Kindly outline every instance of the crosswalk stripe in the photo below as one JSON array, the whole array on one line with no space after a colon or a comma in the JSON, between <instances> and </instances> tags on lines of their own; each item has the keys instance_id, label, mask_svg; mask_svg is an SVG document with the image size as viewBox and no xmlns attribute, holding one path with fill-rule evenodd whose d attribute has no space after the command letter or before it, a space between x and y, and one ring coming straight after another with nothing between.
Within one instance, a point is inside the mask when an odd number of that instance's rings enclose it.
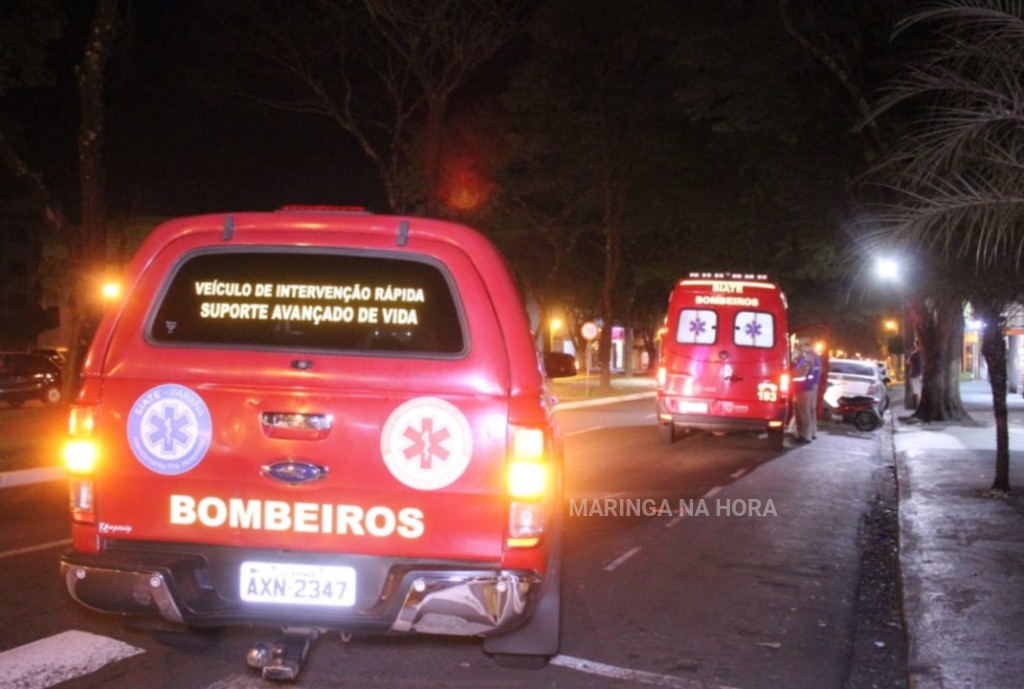
<instances>
[{"instance_id":1,"label":"crosswalk stripe","mask_svg":"<svg viewBox=\"0 0 1024 689\"><path fill-rule=\"evenodd\" d=\"M0 689L43 689L95 671L109 663L121 660L145 652L140 649L111 638L75 630L71 630L8 650L0 653L0 667L4 668L0 676Z\"/></svg>"}]
</instances>

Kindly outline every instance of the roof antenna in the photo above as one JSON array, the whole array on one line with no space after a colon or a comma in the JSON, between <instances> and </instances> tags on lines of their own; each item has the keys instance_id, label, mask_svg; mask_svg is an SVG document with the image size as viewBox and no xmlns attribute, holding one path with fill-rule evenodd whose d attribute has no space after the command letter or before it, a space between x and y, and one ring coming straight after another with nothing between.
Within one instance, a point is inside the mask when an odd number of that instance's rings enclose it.
<instances>
[{"instance_id":1,"label":"roof antenna","mask_svg":"<svg viewBox=\"0 0 1024 689\"><path fill-rule=\"evenodd\" d=\"M398 247L403 247L407 245L408 241L410 228L408 221L402 221L399 223L397 243Z\"/></svg>"},{"instance_id":2,"label":"roof antenna","mask_svg":"<svg viewBox=\"0 0 1024 689\"><path fill-rule=\"evenodd\" d=\"M222 241L231 241L234 230L234 220L232 216L227 216L224 221L222 236Z\"/></svg>"}]
</instances>

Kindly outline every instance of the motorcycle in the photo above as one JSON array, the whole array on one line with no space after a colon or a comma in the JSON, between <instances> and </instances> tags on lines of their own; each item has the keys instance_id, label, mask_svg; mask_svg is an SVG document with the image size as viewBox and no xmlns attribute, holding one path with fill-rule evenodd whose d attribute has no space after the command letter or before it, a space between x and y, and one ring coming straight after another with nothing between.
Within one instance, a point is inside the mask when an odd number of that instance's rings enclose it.
<instances>
[{"instance_id":1,"label":"motorcycle","mask_svg":"<svg viewBox=\"0 0 1024 689\"><path fill-rule=\"evenodd\" d=\"M868 432L875 430L882 425L883 419L878 407L878 401L872 396L844 396L837 399L834 407L826 403L826 409L831 415L840 417L844 423L850 423L858 430Z\"/></svg>"}]
</instances>

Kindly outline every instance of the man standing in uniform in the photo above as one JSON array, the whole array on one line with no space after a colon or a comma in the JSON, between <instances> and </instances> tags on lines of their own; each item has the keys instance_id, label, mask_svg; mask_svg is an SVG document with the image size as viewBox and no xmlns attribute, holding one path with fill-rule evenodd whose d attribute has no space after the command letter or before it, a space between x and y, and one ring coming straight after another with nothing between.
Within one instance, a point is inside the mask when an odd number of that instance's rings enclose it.
<instances>
[{"instance_id":1,"label":"man standing in uniform","mask_svg":"<svg viewBox=\"0 0 1024 689\"><path fill-rule=\"evenodd\" d=\"M793 362L793 389L795 393L796 441L801 444L808 443L816 437L817 423L817 409L818 385L822 371L821 360L811 346L810 339L805 337L799 339L796 355Z\"/></svg>"}]
</instances>

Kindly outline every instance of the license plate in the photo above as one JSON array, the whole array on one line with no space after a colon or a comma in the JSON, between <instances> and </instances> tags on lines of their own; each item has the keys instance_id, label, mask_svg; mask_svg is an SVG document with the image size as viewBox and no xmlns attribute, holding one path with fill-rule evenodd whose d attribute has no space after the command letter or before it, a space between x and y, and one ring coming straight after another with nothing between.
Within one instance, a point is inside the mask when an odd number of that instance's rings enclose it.
<instances>
[{"instance_id":1,"label":"license plate","mask_svg":"<svg viewBox=\"0 0 1024 689\"><path fill-rule=\"evenodd\" d=\"M242 600L251 602L343 607L350 607L355 604L356 572L352 567L246 561L240 566L240 593Z\"/></svg>"},{"instance_id":2,"label":"license plate","mask_svg":"<svg viewBox=\"0 0 1024 689\"><path fill-rule=\"evenodd\" d=\"M679 413L693 413L704 414L708 413L708 404L705 402L681 401L679 403Z\"/></svg>"}]
</instances>

